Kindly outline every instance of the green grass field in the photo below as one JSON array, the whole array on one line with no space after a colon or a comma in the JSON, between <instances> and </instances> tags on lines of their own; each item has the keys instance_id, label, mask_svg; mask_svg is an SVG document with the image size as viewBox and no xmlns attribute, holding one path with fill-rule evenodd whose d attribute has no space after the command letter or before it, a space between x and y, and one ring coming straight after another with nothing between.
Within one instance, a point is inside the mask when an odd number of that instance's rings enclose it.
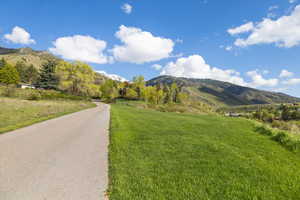
<instances>
[{"instance_id":1,"label":"green grass field","mask_svg":"<svg viewBox=\"0 0 300 200\"><path fill-rule=\"evenodd\" d=\"M117 104L112 106L111 137L111 143L109 148L110 160L110 178L109 195L111 200L239 200L295 200L300 199L300 155L287 150L276 142L261 134L254 132L254 125L247 120L227 118L213 115L199 115L168 113L139 109L123 105Z\"/></svg>"},{"instance_id":2,"label":"green grass field","mask_svg":"<svg viewBox=\"0 0 300 200\"><path fill-rule=\"evenodd\" d=\"M33 124L34 123L42 121L77 111L95 106L92 102L74 101L32 101L16 99L6 98L0 97L0 133L2 133Z\"/></svg>"}]
</instances>

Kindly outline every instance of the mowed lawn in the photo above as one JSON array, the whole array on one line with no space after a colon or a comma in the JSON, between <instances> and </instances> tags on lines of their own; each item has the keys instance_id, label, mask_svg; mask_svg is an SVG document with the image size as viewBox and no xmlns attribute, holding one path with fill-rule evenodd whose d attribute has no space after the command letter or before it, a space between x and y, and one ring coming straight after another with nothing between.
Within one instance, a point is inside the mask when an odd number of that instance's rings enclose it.
<instances>
[{"instance_id":1,"label":"mowed lawn","mask_svg":"<svg viewBox=\"0 0 300 200\"><path fill-rule=\"evenodd\" d=\"M0 97L0 133L6 132L12 130L45 120L84 109L89 108L94 106L94 104L90 102L76 101L32 101L16 99L6 98Z\"/></svg>"},{"instance_id":2,"label":"mowed lawn","mask_svg":"<svg viewBox=\"0 0 300 200\"><path fill-rule=\"evenodd\" d=\"M194 115L188 114L166 113L140 109L117 104L112 106L111 137L111 143L109 148L110 160L110 181L109 192L110 200L217 200L295 200L300 199L300 155L289 151L267 137L254 132L254 127L248 120L227 118L211 115Z\"/></svg>"}]
</instances>

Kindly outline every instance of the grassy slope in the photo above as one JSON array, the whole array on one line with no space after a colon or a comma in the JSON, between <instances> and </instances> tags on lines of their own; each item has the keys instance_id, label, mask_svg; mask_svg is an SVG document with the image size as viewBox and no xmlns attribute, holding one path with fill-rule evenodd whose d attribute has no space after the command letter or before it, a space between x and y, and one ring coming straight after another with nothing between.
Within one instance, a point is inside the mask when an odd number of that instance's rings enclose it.
<instances>
[{"instance_id":1,"label":"grassy slope","mask_svg":"<svg viewBox=\"0 0 300 200\"><path fill-rule=\"evenodd\" d=\"M212 105L218 107L223 107L227 106L227 102L223 101L216 96L213 96L215 95L200 91L198 88L188 87L184 90L187 91L191 98L196 101L201 101L206 103L210 105Z\"/></svg>"},{"instance_id":2,"label":"grassy slope","mask_svg":"<svg viewBox=\"0 0 300 200\"><path fill-rule=\"evenodd\" d=\"M110 150L110 200L154 200L158 199L179 200L198 200L205 199L215 200L266 199L270 200L277 199L300 199L300 156L287 150L268 138L253 131L253 125L246 120L226 118L209 115L197 115L166 113L139 109L122 105L112 105L111 141Z\"/></svg>"},{"instance_id":3,"label":"grassy slope","mask_svg":"<svg viewBox=\"0 0 300 200\"><path fill-rule=\"evenodd\" d=\"M4 58L6 61L10 63L15 65L18 61L22 61L26 63L27 64L32 64L38 68L45 62L45 60L37 56L31 55L22 55L14 54L10 54L8 55L0 55L0 59Z\"/></svg>"},{"instance_id":4,"label":"grassy slope","mask_svg":"<svg viewBox=\"0 0 300 200\"><path fill-rule=\"evenodd\" d=\"M74 101L31 101L15 99L12 99L0 97L0 133L9 131L26 126L30 125L34 123L42 121L53 118L84 109L89 108L94 106L94 104L90 102Z\"/></svg>"},{"instance_id":5,"label":"grassy slope","mask_svg":"<svg viewBox=\"0 0 300 200\"><path fill-rule=\"evenodd\" d=\"M251 88L244 87L226 82L208 79L196 79L179 77L165 76L160 76L147 81L148 85L170 84L175 82L179 86L185 91L189 93L194 100L203 101L210 104L218 106L222 106L226 105L228 106L245 105L275 103L292 103L296 102L300 100L299 98L292 97L281 93L277 93L259 90Z\"/></svg>"},{"instance_id":6,"label":"grassy slope","mask_svg":"<svg viewBox=\"0 0 300 200\"><path fill-rule=\"evenodd\" d=\"M8 50L4 48L2 51L0 47L0 59L4 58L6 61L12 64L16 64L17 62L21 61L29 65L31 64L38 68L40 68L42 64L49 60L59 60L58 58L51 54L45 51L34 51L33 49L27 48L16 49Z\"/></svg>"}]
</instances>

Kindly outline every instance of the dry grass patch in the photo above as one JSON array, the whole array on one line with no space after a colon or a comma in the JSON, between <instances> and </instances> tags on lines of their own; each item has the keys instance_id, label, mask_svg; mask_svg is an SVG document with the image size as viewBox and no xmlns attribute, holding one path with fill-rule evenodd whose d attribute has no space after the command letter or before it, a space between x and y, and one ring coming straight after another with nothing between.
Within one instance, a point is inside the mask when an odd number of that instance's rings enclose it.
<instances>
[{"instance_id":1,"label":"dry grass patch","mask_svg":"<svg viewBox=\"0 0 300 200\"><path fill-rule=\"evenodd\" d=\"M92 102L78 101L32 101L16 99L6 98L0 97L0 133L6 132L38 122L63 115L81 110L95 106Z\"/></svg>"}]
</instances>

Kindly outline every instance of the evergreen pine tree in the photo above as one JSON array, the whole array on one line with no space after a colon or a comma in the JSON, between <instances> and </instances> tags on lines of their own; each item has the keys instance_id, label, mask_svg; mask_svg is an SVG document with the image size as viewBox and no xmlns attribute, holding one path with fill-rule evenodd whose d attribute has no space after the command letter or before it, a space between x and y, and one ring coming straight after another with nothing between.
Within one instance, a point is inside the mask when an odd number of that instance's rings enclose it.
<instances>
[{"instance_id":1,"label":"evergreen pine tree","mask_svg":"<svg viewBox=\"0 0 300 200\"><path fill-rule=\"evenodd\" d=\"M48 61L48 62L43 64L40 73L40 75L36 84L36 85L38 88L47 89L57 89L58 83L58 78L55 73L55 68L57 64L57 63L53 61Z\"/></svg>"}]
</instances>

